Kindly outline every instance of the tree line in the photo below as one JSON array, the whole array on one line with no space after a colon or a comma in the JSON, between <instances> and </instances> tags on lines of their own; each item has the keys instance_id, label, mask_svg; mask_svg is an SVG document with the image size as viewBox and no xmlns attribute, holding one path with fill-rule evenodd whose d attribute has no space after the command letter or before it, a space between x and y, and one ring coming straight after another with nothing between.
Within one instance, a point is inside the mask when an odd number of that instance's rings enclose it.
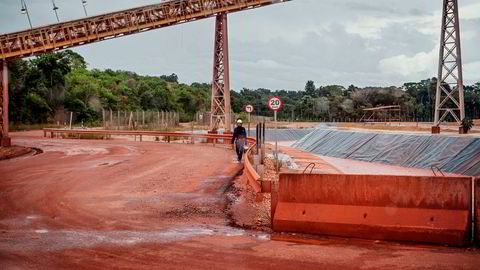
<instances>
[{"instance_id":1,"label":"tree line","mask_svg":"<svg viewBox=\"0 0 480 270\"><path fill-rule=\"evenodd\" d=\"M401 87L357 87L351 84L348 88L338 85L332 85L316 87L314 81L308 81L302 91L296 91L260 89L254 90L244 88L239 92L232 92L232 106L235 111L240 111L245 104L254 104L257 114L267 116L272 115L267 106L269 97L278 95L284 102L284 107L278 114L278 118L286 120L311 121L359 121L364 114L364 109L395 105L400 105L401 113L393 112L377 115L381 117L395 116L407 121L431 121L434 117L437 78L433 78L415 82L406 83ZM465 85L465 100L466 116L473 119L480 118L480 82L473 85Z\"/></svg>"},{"instance_id":2,"label":"tree line","mask_svg":"<svg viewBox=\"0 0 480 270\"><path fill-rule=\"evenodd\" d=\"M179 82L178 75L144 76L128 71L122 71L87 69L87 63L82 56L70 50L46 54L27 60L19 59L9 62L10 77L9 84L9 115L12 122L31 124L49 122L59 110L76 112L78 121L93 122L101 120L101 109L119 111L179 111L181 122L191 121L197 112L210 111L211 84L201 83L184 84ZM410 119L429 120L434 117L436 78L416 82L406 83L401 87L366 87L362 88L352 85L346 88L339 85L315 86L314 81L308 81L304 89L297 91L261 89L245 89L231 92L232 102L232 110L236 113L242 112L247 104L254 105L256 115L271 116L267 103L270 96L280 96L284 102L284 107L278 115L280 119L306 121L311 121L351 120L360 119L363 114L362 109L388 105L401 105L403 117ZM465 100L467 117L480 119L480 83L465 86Z\"/></svg>"},{"instance_id":3,"label":"tree line","mask_svg":"<svg viewBox=\"0 0 480 270\"><path fill-rule=\"evenodd\" d=\"M85 122L94 122L100 120L102 116L101 109L120 111L139 111L143 110L168 111L174 111L179 112L182 120L187 121L193 117L197 111L204 111L210 108L210 85L203 83L194 83L190 85L179 83L177 75L149 76L143 76L127 71L100 70L96 69L88 70L87 64L82 56L72 51L68 50L63 52L45 54L30 60L16 60L9 63L10 74L9 89L10 102L9 109L11 122L30 123L47 123L57 111L62 110L76 112L77 120Z\"/></svg>"}]
</instances>

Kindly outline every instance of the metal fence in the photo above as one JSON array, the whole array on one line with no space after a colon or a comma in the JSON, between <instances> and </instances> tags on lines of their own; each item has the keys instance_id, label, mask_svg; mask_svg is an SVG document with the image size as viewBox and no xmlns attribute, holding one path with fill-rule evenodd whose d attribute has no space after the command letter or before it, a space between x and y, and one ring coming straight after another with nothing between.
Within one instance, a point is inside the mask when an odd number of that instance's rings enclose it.
<instances>
[{"instance_id":1,"label":"metal fence","mask_svg":"<svg viewBox=\"0 0 480 270\"><path fill-rule=\"evenodd\" d=\"M195 124L197 125L206 126L210 126L211 118L211 113L209 112L197 112L195 118ZM255 115L251 115L250 120L251 123L258 123L269 122L274 121L272 117L259 116ZM235 123L237 119L241 118L242 116L245 117L245 115L236 114L232 114L232 123ZM248 119L243 119L245 123L246 121L247 123Z\"/></svg>"},{"instance_id":2,"label":"metal fence","mask_svg":"<svg viewBox=\"0 0 480 270\"><path fill-rule=\"evenodd\" d=\"M179 113L175 112L155 111L122 111L102 110L103 128L107 130L147 130L154 129L156 130L174 127L179 125L180 120Z\"/></svg>"}]
</instances>

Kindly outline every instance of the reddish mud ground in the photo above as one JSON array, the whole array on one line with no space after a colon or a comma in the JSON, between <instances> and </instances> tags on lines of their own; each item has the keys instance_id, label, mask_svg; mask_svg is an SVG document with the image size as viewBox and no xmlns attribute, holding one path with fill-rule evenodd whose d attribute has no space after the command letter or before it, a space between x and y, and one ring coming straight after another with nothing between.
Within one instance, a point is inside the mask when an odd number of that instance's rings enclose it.
<instances>
[{"instance_id":1,"label":"reddish mud ground","mask_svg":"<svg viewBox=\"0 0 480 270\"><path fill-rule=\"evenodd\" d=\"M16 145L6 148L0 147L0 160L9 159L25 155L30 153L35 150L27 147L15 146Z\"/></svg>"},{"instance_id":2,"label":"reddish mud ground","mask_svg":"<svg viewBox=\"0 0 480 270\"><path fill-rule=\"evenodd\" d=\"M233 178L242 167L232 162L234 156L233 151L211 146L170 144L149 142L54 140L37 137L37 133L13 133L13 140L16 145L41 148L45 153L0 161L0 269L323 269L477 269L480 264L480 251L473 249L458 249L344 239L301 237L285 234L272 236L267 230L257 231L238 226L236 220L256 218L248 207L250 194L244 190L234 188L243 182L240 177L232 187Z\"/></svg>"}]
</instances>

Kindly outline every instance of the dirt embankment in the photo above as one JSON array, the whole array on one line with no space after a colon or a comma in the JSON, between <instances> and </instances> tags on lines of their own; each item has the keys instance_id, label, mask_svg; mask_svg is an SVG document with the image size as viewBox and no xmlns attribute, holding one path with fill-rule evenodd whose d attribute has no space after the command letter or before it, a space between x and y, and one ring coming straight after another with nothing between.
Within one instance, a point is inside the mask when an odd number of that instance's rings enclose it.
<instances>
[{"instance_id":1,"label":"dirt embankment","mask_svg":"<svg viewBox=\"0 0 480 270\"><path fill-rule=\"evenodd\" d=\"M11 147L0 147L0 160L3 160L10 159L18 157L32 153L41 152L41 150L27 147L17 146L13 146Z\"/></svg>"}]
</instances>

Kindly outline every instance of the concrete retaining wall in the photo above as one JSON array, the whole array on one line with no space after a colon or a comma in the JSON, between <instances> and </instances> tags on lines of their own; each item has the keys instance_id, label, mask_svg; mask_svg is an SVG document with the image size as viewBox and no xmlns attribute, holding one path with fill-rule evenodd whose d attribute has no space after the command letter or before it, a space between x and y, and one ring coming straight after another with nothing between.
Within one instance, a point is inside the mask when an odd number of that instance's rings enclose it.
<instances>
[{"instance_id":1,"label":"concrete retaining wall","mask_svg":"<svg viewBox=\"0 0 480 270\"><path fill-rule=\"evenodd\" d=\"M472 182L470 177L424 177L402 176L360 175L334 175L281 174L278 190L274 190L272 196L277 196L272 202L273 229L276 231L299 232L361 238L435 243L455 245L463 245L469 242L471 220Z\"/></svg>"},{"instance_id":2,"label":"concrete retaining wall","mask_svg":"<svg viewBox=\"0 0 480 270\"><path fill-rule=\"evenodd\" d=\"M477 176L475 183L475 222L476 226L475 230L476 236L476 240L479 244L480 242L480 178L478 177Z\"/></svg>"}]
</instances>

